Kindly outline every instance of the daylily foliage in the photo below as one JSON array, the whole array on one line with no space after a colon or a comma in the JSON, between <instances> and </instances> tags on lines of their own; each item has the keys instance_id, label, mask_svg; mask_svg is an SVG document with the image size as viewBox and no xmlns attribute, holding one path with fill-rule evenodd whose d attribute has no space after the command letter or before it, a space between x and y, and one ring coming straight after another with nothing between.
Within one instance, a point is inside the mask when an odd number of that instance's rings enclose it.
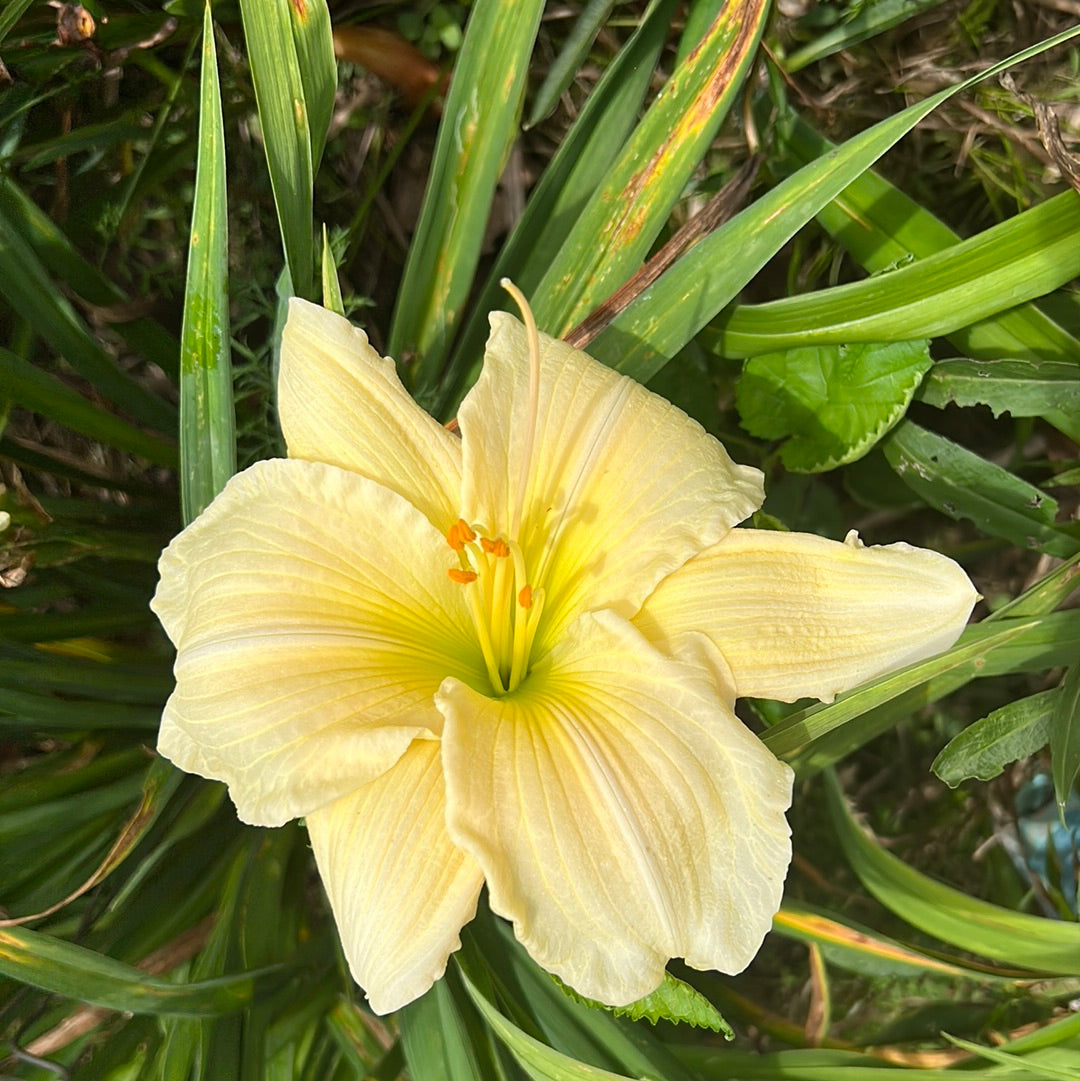
<instances>
[{"instance_id":1,"label":"daylily foliage","mask_svg":"<svg viewBox=\"0 0 1080 1081\"><path fill-rule=\"evenodd\" d=\"M186 770L225 782L243 820L272 827L303 815L353 974L378 1013L396 1009L423 993L443 972L486 882L492 910L506 918L535 960L587 997L619 1006L653 991L673 956L695 967L737 973L753 958L777 910L788 863L791 774L735 716L736 696L830 697L862 680L945 648L960 634L976 596L963 570L941 555L899 544L874 549L805 535L733 529L763 501L761 473L733 462L721 445L675 406L568 346L503 313L494 314L482 375L459 411L460 439L421 411L361 331L325 309L294 299L282 343L279 406L289 459L262 462L240 474L164 554L154 608L177 647L176 686L162 721L159 751Z\"/></svg>"}]
</instances>

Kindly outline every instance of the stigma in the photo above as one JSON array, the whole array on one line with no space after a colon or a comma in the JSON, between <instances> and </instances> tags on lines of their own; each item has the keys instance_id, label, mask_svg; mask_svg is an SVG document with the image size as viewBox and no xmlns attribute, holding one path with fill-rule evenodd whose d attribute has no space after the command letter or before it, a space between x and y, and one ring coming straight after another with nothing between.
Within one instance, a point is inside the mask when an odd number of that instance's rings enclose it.
<instances>
[{"instance_id":1,"label":"stigma","mask_svg":"<svg viewBox=\"0 0 1080 1081\"><path fill-rule=\"evenodd\" d=\"M446 531L446 542L458 556L460 566L447 569L450 580L463 587L468 608L493 691L498 696L513 692L527 675L529 659L543 607L544 591L528 582L523 552L517 542L502 536L491 536L482 525L470 525L461 518Z\"/></svg>"}]
</instances>

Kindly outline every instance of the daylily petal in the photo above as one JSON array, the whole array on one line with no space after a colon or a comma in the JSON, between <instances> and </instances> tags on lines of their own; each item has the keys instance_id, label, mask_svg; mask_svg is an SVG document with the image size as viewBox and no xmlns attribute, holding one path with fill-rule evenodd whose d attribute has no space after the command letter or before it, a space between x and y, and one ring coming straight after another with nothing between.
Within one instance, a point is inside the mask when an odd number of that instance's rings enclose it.
<instances>
[{"instance_id":1,"label":"daylily petal","mask_svg":"<svg viewBox=\"0 0 1080 1081\"><path fill-rule=\"evenodd\" d=\"M444 973L449 955L460 947L459 929L473 917L484 878L474 860L450 842L445 825L445 797L439 744L435 741L415 741L391 769L360 789L306 816L312 845L353 976L367 994L372 1009L378 1014L390 1013L423 994Z\"/></svg>"},{"instance_id":2,"label":"daylily petal","mask_svg":"<svg viewBox=\"0 0 1080 1081\"><path fill-rule=\"evenodd\" d=\"M865 548L852 533L843 544L807 534L738 529L661 582L634 621L652 642L667 650L686 631L701 631L714 642L730 666L738 694L790 701L809 696L830 702L835 695L866 680L947 649L960 634L978 596L966 574L955 562L941 554L902 543Z\"/></svg>"},{"instance_id":3,"label":"daylily petal","mask_svg":"<svg viewBox=\"0 0 1080 1081\"><path fill-rule=\"evenodd\" d=\"M513 921L517 937L539 963L585 995L613 1005L625 1004L655 989L670 958L682 955L691 966L737 973L752 959L777 909L790 855L789 831L783 814L790 801L792 774L734 717L729 698L702 668L662 656L625 620L608 611L581 616L541 669L533 672L515 695L490 700L449 678L436 696L445 717L443 755L447 789L447 822L451 839L474 856L484 871L493 910Z\"/></svg>"},{"instance_id":4,"label":"daylily petal","mask_svg":"<svg viewBox=\"0 0 1080 1081\"><path fill-rule=\"evenodd\" d=\"M161 558L162 580L152 605L179 651L176 666L177 686L166 707L158 749L184 770L225 781L244 821L279 825L353 790L394 764L414 738L437 734L442 723L431 697L448 671L474 680L482 672L458 592L445 574L452 552L425 517L395 493L355 474L314 462L265 461L234 477L207 511L172 542Z\"/></svg>"},{"instance_id":5,"label":"daylily petal","mask_svg":"<svg viewBox=\"0 0 1080 1081\"><path fill-rule=\"evenodd\" d=\"M734 464L721 445L680 409L566 344L541 335L541 373L533 450L523 508L520 540L531 584L545 588L546 600L536 653L544 653L578 612L604 606L629 618L659 580L700 549L715 542L762 503L762 477L759 471ZM524 326L506 313L494 313L482 375L459 409L463 449L463 515L496 533L511 534L514 504L521 502L520 481L530 419L528 345Z\"/></svg>"},{"instance_id":6,"label":"daylily petal","mask_svg":"<svg viewBox=\"0 0 1080 1081\"><path fill-rule=\"evenodd\" d=\"M337 465L361 474L397 492L422 511L441 533L457 518L461 478L461 442L416 405L399 380L393 361L381 357L368 343L366 335L340 315L294 297L282 336L278 394L279 418L290 457Z\"/></svg>"}]
</instances>

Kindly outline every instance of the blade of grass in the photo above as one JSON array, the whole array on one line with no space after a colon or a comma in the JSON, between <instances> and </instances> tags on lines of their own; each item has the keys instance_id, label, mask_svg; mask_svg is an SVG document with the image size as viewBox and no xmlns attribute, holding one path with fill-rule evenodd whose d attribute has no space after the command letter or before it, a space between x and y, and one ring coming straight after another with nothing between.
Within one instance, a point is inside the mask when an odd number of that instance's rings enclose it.
<instances>
[{"instance_id":1,"label":"blade of grass","mask_svg":"<svg viewBox=\"0 0 1080 1081\"><path fill-rule=\"evenodd\" d=\"M596 36L605 23L614 5L614 0L588 0L583 9L577 16L573 26L554 61L550 65L542 83L535 95L525 127L532 127L548 116L555 108L561 96L569 86L585 58Z\"/></svg>"},{"instance_id":2,"label":"blade of grass","mask_svg":"<svg viewBox=\"0 0 1080 1081\"><path fill-rule=\"evenodd\" d=\"M852 9L857 12L853 17L844 19L835 27L816 36L813 41L792 53L784 62L784 68L789 73L794 73L820 60L884 32L924 12L940 6L945 0L879 0L867 7Z\"/></svg>"},{"instance_id":3,"label":"blade of grass","mask_svg":"<svg viewBox=\"0 0 1080 1081\"><path fill-rule=\"evenodd\" d=\"M1050 722L1050 747L1055 794L1060 814L1064 823L1065 806L1080 768L1080 663L1074 663L1067 671L1054 704Z\"/></svg>"},{"instance_id":4,"label":"blade of grass","mask_svg":"<svg viewBox=\"0 0 1080 1081\"><path fill-rule=\"evenodd\" d=\"M181 506L185 524L194 520L218 493L236 470L235 424L229 334L227 199L224 135L211 5L207 3L204 11L198 152L181 342L180 416Z\"/></svg>"},{"instance_id":5,"label":"blade of grass","mask_svg":"<svg viewBox=\"0 0 1080 1081\"><path fill-rule=\"evenodd\" d=\"M964 82L948 88L879 123L843 144L835 153L816 160L776 186L760 200L692 248L590 344L590 353L644 382L654 374L733 298L787 240L925 116L958 92L1080 34L1080 27L1076 27L1020 52ZM739 252L739 259L731 259L731 252Z\"/></svg>"},{"instance_id":6,"label":"blade of grass","mask_svg":"<svg viewBox=\"0 0 1080 1081\"><path fill-rule=\"evenodd\" d=\"M332 36L331 20L326 0L292 0L289 7L293 37L306 108L311 150L313 173L318 169L333 111L337 80L337 68Z\"/></svg>"},{"instance_id":7,"label":"blade of grass","mask_svg":"<svg viewBox=\"0 0 1080 1081\"><path fill-rule=\"evenodd\" d=\"M543 6L542 0L475 0L445 104L427 187L398 294L389 339L389 353L400 360L417 362L412 383L418 399L425 404L442 369L471 287L495 188L516 133L530 55Z\"/></svg>"}]
</instances>

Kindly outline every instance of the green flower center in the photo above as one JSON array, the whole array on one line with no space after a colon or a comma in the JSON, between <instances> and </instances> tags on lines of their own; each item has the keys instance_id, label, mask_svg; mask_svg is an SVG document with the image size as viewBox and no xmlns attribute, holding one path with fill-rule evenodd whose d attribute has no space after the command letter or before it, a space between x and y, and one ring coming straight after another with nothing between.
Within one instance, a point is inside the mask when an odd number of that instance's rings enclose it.
<instances>
[{"instance_id":1,"label":"green flower center","mask_svg":"<svg viewBox=\"0 0 1080 1081\"><path fill-rule=\"evenodd\" d=\"M458 555L460 567L448 569L449 578L464 588L467 605L494 694L500 696L515 691L528 672L529 657L543 608L544 592L529 585L521 548L516 542L502 537L490 537L481 525L471 526L460 518L447 532L447 542Z\"/></svg>"}]
</instances>

